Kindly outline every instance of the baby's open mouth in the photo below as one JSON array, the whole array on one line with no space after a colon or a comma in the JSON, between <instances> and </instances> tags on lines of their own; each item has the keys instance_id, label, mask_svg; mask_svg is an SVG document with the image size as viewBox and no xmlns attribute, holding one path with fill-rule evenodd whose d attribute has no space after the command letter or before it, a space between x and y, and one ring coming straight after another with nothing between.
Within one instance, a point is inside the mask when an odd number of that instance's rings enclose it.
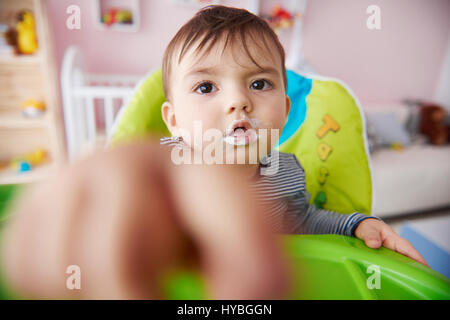
<instances>
[{"instance_id":1,"label":"baby's open mouth","mask_svg":"<svg viewBox=\"0 0 450 320\"><path fill-rule=\"evenodd\" d=\"M234 145L247 145L257 141L258 137L256 131L248 120L236 120L231 123L227 129L224 137L224 141L229 144Z\"/></svg>"}]
</instances>

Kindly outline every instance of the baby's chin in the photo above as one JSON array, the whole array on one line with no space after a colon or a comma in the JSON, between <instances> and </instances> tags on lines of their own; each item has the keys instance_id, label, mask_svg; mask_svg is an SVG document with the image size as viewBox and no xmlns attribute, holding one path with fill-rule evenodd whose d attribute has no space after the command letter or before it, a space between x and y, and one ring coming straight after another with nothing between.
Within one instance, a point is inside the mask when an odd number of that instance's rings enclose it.
<instances>
[{"instance_id":1,"label":"baby's chin","mask_svg":"<svg viewBox=\"0 0 450 320\"><path fill-rule=\"evenodd\" d=\"M252 137L249 139L234 140L224 138L221 143L216 143L204 144L202 151L202 156L206 161L208 163L239 164L245 164L250 165L259 164L261 159L265 157L272 149L269 141L267 144L263 139L259 139L259 137Z\"/></svg>"},{"instance_id":2,"label":"baby's chin","mask_svg":"<svg viewBox=\"0 0 450 320\"><path fill-rule=\"evenodd\" d=\"M270 128L261 128L255 129L251 128L249 129L235 132L227 135L217 130L214 135L203 135L203 139L199 138L189 142L186 138L185 142L189 145L191 150L196 154L196 158L201 160L202 163L211 164L259 164L261 160L274 148L279 138L279 130Z\"/></svg>"},{"instance_id":3,"label":"baby's chin","mask_svg":"<svg viewBox=\"0 0 450 320\"><path fill-rule=\"evenodd\" d=\"M244 144L244 143L236 145L237 144L232 144L224 143L224 153L223 157L226 163L241 164L259 164L261 159L267 154L267 148L261 149L259 145L256 140L255 142L249 143Z\"/></svg>"},{"instance_id":4,"label":"baby's chin","mask_svg":"<svg viewBox=\"0 0 450 320\"><path fill-rule=\"evenodd\" d=\"M248 146L252 144L257 143L259 139L259 136L256 130L252 129L247 129L249 130L237 130L231 134L224 137L223 140L226 144L239 147L240 146Z\"/></svg>"}]
</instances>

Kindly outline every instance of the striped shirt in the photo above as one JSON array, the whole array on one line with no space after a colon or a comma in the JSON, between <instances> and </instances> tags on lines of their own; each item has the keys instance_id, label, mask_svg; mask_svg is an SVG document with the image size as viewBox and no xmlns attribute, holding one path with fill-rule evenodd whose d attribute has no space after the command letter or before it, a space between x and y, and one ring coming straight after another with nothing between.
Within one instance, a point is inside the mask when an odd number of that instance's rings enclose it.
<instances>
[{"instance_id":1,"label":"striped shirt","mask_svg":"<svg viewBox=\"0 0 450 320\"><path fill-rule=\"evenodd\" d=\"M273 152L260 160L260 175L250 187L256 191L257 199L267 208L265 217L276 230L283 233L308 234L338 234L350 236L354 236L354 232L359 223L364 220L371 218L380 219L376 217L363 214L357 212L350 214L341 214L331 211L318 208L312 204L309 204L310 196L305 187L305 172L295 155L276 151ZM166 138L161 138L161 144L183 148L187 145L179 138Z\"/></svg>"}]
</instances>

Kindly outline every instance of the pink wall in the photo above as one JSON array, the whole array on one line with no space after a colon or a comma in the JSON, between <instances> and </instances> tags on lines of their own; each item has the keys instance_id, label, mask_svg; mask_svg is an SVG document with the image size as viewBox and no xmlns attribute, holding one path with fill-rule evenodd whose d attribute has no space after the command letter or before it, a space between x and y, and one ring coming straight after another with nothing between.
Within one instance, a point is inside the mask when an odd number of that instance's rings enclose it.
<instances>
[{"instance_id":1,"label":"pink wall","mask_svg":"<svg viewBox=\"0 0 450 320\"><path fill-rule=\"evenodd\" d=\"M337 77L347 82L362 101L397 101L408 96L431 99L434 94L450 36L450 1L446 0L339 0L313 0L308 8L305 18L304 38L305 44L304 49L306 57L310 60L320 73ZM366 28L366 8L373 3L381 8L381 30L372 31Z\"/></svg>"},{"instance_id":2,"label":"pink wall","mask_svg":"<svg viewBox=\"0 0 450 320\"><path fill-rule=\"evenodd\" d=\"M450 40L450 0L314 0L309 2L304 22L304 52L307 59L322 74L339 78L347 82L363 102L395 102L407 97L431 99L436 88L448 41ZM141 0L141 27L138 33L129 33L98 30L94 24L93 9L93 0L48 0L51 20L53 26L56 51L59 67L65 49L73 44L83 48L87 69L93 72L110 73L144 74L149 70L159 67L165 46L180 26L196 12L197 8L177 5L172 1ZM366 7L376 3L381 9L381 30L373 31L366 29ZM81 30L69 30L65 25L67 17L66 8L72 4L77 4L81 9ZM227 5L246 6L248 1L229 1L221 1ZM281 1L261 0L263 10ZM281 36L288 48L288 38L286 34Z\"/></svg>"}]
</instances>

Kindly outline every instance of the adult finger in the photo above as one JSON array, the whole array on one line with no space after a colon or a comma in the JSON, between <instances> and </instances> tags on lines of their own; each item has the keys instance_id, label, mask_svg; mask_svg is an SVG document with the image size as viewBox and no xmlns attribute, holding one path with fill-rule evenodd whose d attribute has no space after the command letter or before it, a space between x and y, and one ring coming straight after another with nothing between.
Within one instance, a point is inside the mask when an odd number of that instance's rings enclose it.
<instances>
[{"instance_id":1,"label":"adult finger","mask_svg":"<svg viewBox=\"0 0 450 320\"><path fill-rule=\"evenodd\" d=\"M172 171L172 186L173 194L176 199L177 209L185 226L197 245L202 261L202 266L211 285L211 291L215 298L230 299L254 299L281 298L287 286L286 266L275 236L263 219L264 210L256 200L253 194L249 192L248 181L237 174L231 167L223 166L183 166Z\"/></svg>"},{"instance_id":2,"label":"adult finger","mask_svg":"<svg viewBox=\"0 0 450 320\"><path fill-rule=\"evenodd\" d=\"M16 199L18 203L12 209L13 213L4 227L4 233L2 239L2 266L8 282L18 294L31 298L35 297L48 298L62 297L65 286L66 275L65 246L67 238L66 232L70 217L66 212L69 203L78 203L77 182L63 174L64 178L58 177L52 178L47 182L28 187L28 189L21 197Z\"/></svg>"},{"instance_id":3,"label":"adult finger","mask_svg":"<svg viewBox=\"0 0 450 320\"><path fill-rule=\"evenodd\" d=\"M151 143L144 145L136 145L93 155L72 165L61 174L44 184L38 185L34 191L24 197L5 229L2 260L9 282L21 295L31 298L93 298L98 299L143 298L156 297L158 272L171 260L180 234L173 219L170 203L164 196L168 194L162 185L164 171L159 147ZM69 265L78 266L81 273L81 290L71 290L65 285L69 275L65 273Z\"/></svg>"},{"instance_id":4,"label":"adult finger","mask_svg":"<svg viewBox=\"0 0 450 320\"><path fill-rule=\"evenodd\" d=\"M386 238L383 243L384 246L399 253L411 258L415 260L428 267L430 267L425 260L419 252L413 247L409 241L405 239L394 233L390 233Z\"/></svg>"},{"instance_id":5,"label":"adult finger","mask_svg":"<svg viewBox=\"0 0 450 320\"><path fill-rule=\"evenodd\" d=\"M108 299L125 299L156 298L160 297L158 281L164 269L175 263L183 245L182 241L183 235L168 195L166 160L165 153L155 144L151 142L136 144L116 149L104 154L105 158L97 157L98 163L91 165L90 184L85 186L85 193L91 194L90 203L79 217L77 226L73 226L79 236L69 252L74 252L73 259L80 262L80 266L84 271L84 291L83 298Z\"/></svg>"}]
</instances>

